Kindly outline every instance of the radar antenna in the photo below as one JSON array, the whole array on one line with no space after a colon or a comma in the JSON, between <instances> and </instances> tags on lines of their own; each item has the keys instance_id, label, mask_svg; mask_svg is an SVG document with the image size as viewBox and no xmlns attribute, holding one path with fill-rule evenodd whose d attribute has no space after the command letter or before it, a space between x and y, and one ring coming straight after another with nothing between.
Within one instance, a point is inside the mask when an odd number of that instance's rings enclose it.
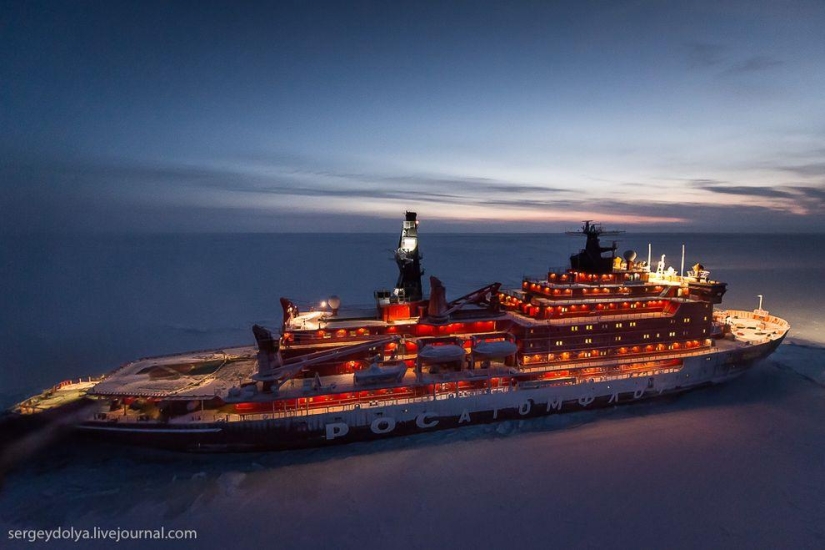
<instances>
[{"instance_id":1,"label":"radar antenna","mask_svg":"<svg viewBox=\"0 0 825 550\"><path fill-rule=\"evenodd\" d=\"M583 235L587 238L585 248L578 253L571 256L571 268L582 272L599 274L612 272L613 263L618 245L618 241L613 241L610 247L601 246L599 238L603 235L620 235L625 231L607 231L603 229L601 224L596 223L591 220L584 220L581 230L566 232L566 234L578 236ZM602 257L603 252L611 252L611 257Z\"/></svg>"}]
</instances>

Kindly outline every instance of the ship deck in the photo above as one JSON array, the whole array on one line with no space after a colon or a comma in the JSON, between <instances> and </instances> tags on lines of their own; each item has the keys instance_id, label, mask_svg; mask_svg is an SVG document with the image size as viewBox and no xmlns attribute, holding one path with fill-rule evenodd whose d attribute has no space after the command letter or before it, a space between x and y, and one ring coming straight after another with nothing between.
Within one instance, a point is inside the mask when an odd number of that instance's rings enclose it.
<instances>
[{"instance_id":1,"label":"ship deck","mask_svg":"<svg viewBox=\"0 0 825 550\"><path fill-rule=\"evenodd\" d=\"M230 402L265 403L273 401L273 394L229 391L248 381L256 369L256 348L250 346L143 359L124 365L104 378L65 382L21 404L30 412L41 411L67 403L86 394L101 397L143 397L170 400L207 401L217 397ZM312 378L293 379L286 382L277 393L277 399L293 399L307 401L311 398L336 393L358 393L360 406L372 406L371 399L359 397L380 391L388 394L377 400L374 406L385 405L393 390L401 390L423 385L451 384L458 391L456 383L512 378L521 374L532 374L577 368L598 368L617 364L615 357L593 360L574 360L535 367L509 368L500 363L486 369L422 373L419 379L413 369L408 369L401 381L379 384L356 384L352 374L322 376L319 386ZM732 330L726 337L714 340L714 346L709 349L647 353L643 356L621 359L623 364L638 364L639 373L632 368L621 376L639 376L646 364L747 348L782 338L788 330L788 322L758 310L754 312L729 310L715 312L724 317ZM251 415L221 414L208 411L193 411L173 421L239 420ZM109 420L130 421L133 412L106 414ZM398 402L416 402L422 399L438 399L438 394L427 397L397 398ZM472 391L509 391L507 386ZM301 411L282 411L277 415L295 415Z\"/></svg>"},{"instance_id":2,"label":"ship deck","mask_svg":"<svg viewBox=\"0 0 825 550\"><path fill-rule=\"evenodd\" d=\"M124 365L95 386L90 394L101 396L124 396L155 397L173 400L208 400L217 397L234 401L271 400L271 396L252 393L229 398L230 390L248 381L256 369L256 349L251 346L206 352L200 352L145 359ZM780 337L787 329L787 323L764 312L728 311L716 313L726 316L732 330L730 337L714 340L715 347L721 351L758 344ZM321 388L313 388L314 380L304 378L288 380L280 389L278 398L299 398L315 394L362 391L372 389L369 384L355 384L352 373L321 377ZM413 370L409 368L402 381L392 384L381 384L381 388L408 387L417 383L428 384L512 375L508 368L422 374L418 381ZM518 369L525 373L616 365L616 357L603 359L562 361L554 365ZM647 353L642 357L622 358L623 363L685 358L714 352L706 348L697 350L671 351ZM399 356L398 360L411 359L415 356Z\"/></svg>"},{"instance_id":3,"label":"ship deck","mask_svg":"<svg viewBox=\"0 0 825 550\"><path fill-rule=\"evenodd\" d=\"M286 328L291 331L316 330L349 330L367 327L382 327L388 324L378 317L378 313L375 307L359 306L354 306L340 311L335 316L328 311L311 311L297 315L289 321ZM419 320L418 315L408 318L391 321L390 324L400 326L408 326L415 325Z\"/></svg>"},{"instance_id":4,"label":"ship deck","mask_svg":"<svg viewBox=\"0 0 825 550\"><path fill-rule=\"evenodd\" d=\"M227 395L230 389L249 379L255 371L257 349L252 346L210 351L192 352L160 357L148 358L125 364L107 376L90 391L90 395L113 396L160 397L173 400L207 400Z\"/></svg>"},{"instance_id":5,"label":"ship deck","mask_svg":"<svg viewBox=\"0 0 825 550\"><path fill-rule=\"evenodd\" d=\"M745 346L758 344L777 339L785 335L790 328L788 322L783 319L773 316L764 310L745 311L737 310L716 310L715 315L724 317L731 328L733 339L723 340L734 345Z\"/></svg>"},{"instance_id":6,"label":"ship deck","mask_svg":"<svg viewBox=\"0 0 825 550\"><path fill-rule=\"evenodd\" d=\"M77 380L69 380L62 382L38 395L32 397L17 405L15 409L24 414L30 414L45 411L51 409L58 408L78 400L85 396L94 386L102 380L102 377L90 377Z\"/></svg>"}]
</instances>

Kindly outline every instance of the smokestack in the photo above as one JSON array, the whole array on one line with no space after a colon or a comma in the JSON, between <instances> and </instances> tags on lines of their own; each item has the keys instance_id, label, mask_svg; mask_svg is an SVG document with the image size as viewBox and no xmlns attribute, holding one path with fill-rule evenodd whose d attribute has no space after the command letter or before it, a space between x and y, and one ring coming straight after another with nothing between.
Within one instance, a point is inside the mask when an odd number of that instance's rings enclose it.
<instances>
[{"instance_id":1,"label":"smokestack","mask_svg":"<svg viewBox=\"0 0 825 550\"><path fill-rule=\"evenodd\" d=\"M447 320L447 312L446 289L439 279L431 275L430 280L430 297L428 307L428 314L429 320L436 322L443 322Z\"/></svg>"},{"instance_id":2,"label":"smokestack","mask_svg":"<svg viewBox=\"0 0 825 550\"><path fill-rule=\"evenodd\" d=\"M257 361L257 372L252 377L252 379L263 383L263 391L271 391L271 387L273 383L277 378L277 369L282 366L282 362L278 342L270 331L263 327L257 324L253 326L253 333L255 337L258 348Z\"/></svg>"}]
</instances>

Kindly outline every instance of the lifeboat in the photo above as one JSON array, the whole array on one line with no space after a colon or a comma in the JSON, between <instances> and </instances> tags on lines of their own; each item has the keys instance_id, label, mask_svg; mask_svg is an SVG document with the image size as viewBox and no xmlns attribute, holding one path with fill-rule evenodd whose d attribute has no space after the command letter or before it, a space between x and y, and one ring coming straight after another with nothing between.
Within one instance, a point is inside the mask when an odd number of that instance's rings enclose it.
<instances>
[{"instance_id":1,"label":"lifeboat","mask_svg":"<svg viewBox=\"0 0 825 550\"><path fill-rule=\"evenodd\" d=\"M380 367L377 363L372 363L368 368L354 372L354 379L357 384L367 384L394 381L400 381L406 372L407 366L403 362L399 363L386 364Z\"/></svg>"},{"instance_id":2,"label":"lifeboat","mask_svg":"<svg viewBox=\"0 0 825 550\"><path fill-rule=\"evenodd\" d=\"M478 343L473 349L473 354L477 357L485 359L502 358L515 354L518 348L516 344L510 341L502 340L503 341L486 342Z\"/></svg>"},{"instance_id":3,"label":"lifeboat","mask_svg":"<svg viewBox=\"0 0 825 550\"><path fill-rule=\"evenodd\" d=\"M418 357L422 360L431 363L444 363L462 360L465 356L465 349L457 345L448 344L438 346L430 345L426 346L419 352Z\"/></svg>"}]
</instances>

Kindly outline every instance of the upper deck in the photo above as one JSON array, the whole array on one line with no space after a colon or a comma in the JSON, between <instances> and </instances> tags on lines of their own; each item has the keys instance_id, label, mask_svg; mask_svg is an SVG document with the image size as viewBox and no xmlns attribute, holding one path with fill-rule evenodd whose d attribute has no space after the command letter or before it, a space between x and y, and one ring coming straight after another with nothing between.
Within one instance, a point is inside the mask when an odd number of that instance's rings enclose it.
<instances>
[{"instance_id":1,"label":"upper deck","mask_svg":"<svg viewBox=\"0 0 825 550\"><path fill-rule=\"evenodd\" d=\"M564 384L577 383L573 369L581 369L581 375L591 382L625 377L648 376L650 370L678 370L680 362L691 357L742 351L744 358L764 356L764 346L782 340L789 329L788 323L762 310L748 311L716 311L730 329L728 336L717 341L711 350L688 350L650 354L642 360L590 359L537 367L526 364L519 369L496 367L474 371L443 372L418 378L412 371L396 382L378 387L363 387L354 383L351 376L325 376L319 385L309 380L291 380L278 394L236 393L232 400L248 406L248 411L239 405L235 414L189 407L190 412L174 416L169 422L183 423L250 420L267 413L271 417L296 416L356 408L380 407L397 402L421 402L449 397L459 392L513 391L517 389L508 379L525 374L529 379ZM110 397L137 397L187 400L191 403L231 393L222 389L236 382L238 374L255 370L254 348L233 348L209 353L204 352L141 360L126 365L102 381L92 380L64 383L17 406L21 412L38 412L66 402L68 397L75 398L96 383L91 395ZM209 363L217 358L228 358L211 373L193 371L183 374L174 382L152 383L148 369L198 361ZM107 422L153 421L126 407L121 410L97 413ZM296 400L294 410L261 408L259 404L268 403L274 400ZM497 385L486 385L483 380L499 381Z\"/></svg>"}]
</instances>

